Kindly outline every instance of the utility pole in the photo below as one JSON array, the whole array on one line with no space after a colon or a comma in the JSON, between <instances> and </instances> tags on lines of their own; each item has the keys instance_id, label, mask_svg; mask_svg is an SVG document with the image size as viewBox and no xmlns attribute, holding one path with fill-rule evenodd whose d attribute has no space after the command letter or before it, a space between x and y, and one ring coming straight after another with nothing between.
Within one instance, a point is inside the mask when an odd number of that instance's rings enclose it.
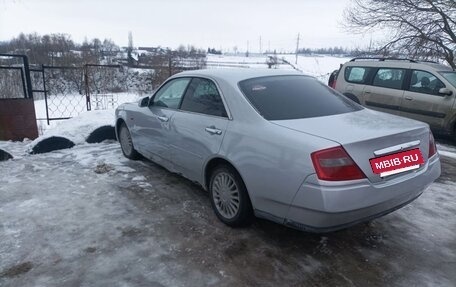
<instances>
[{"instance_id":1,"label":"utility pole","mask_svg":"<svg viewBox=\"0 0 456 287\"><path fill-rule=\"evenodd\" d=\"M298 60L299 43L300 39L300 33L298 33L297 39L296 54L295 64L297 64Z\"/></svg>"},{"instance_id":2,"label":"utility pole","mask_svg":"<svg viewBox=\"0 0 456 287\"><path fill-rule=\"evenodd\" d=\"M247 41L247 48L246 53L246 57L249 57L249 41Z\"/></svg>"},{"instance_id":3,"label":"utility pole","mask_svg":"<svg viewBox=\"0 0 456 287\"><path fill-rule=\"evenodd\" d=\"M259 42L259 52L261 55L262 51L262 40L260 35Z\"/></svg>"}]
</instances>

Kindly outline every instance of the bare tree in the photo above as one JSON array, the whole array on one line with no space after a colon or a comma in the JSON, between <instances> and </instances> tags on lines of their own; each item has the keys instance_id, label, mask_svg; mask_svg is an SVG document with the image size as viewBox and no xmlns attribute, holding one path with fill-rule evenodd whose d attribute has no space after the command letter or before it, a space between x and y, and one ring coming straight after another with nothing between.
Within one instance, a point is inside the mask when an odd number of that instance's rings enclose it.
<instances>
[{"instance_id":1,"label":"bare tree","mask_svg":"<svg viewBox=\"0 0 456 287\"><path fill-rule=\"evenodd\" d=\"M387 53L391 51L402 54L407 53L414 57L423 59L438 58L444 59L453 69L456 69L455 57L456 43L456 0L352 0L352 6L345 10L345 26L352 31L364 32L371 29L386 29L389 35L387 40L383 45L379 47L379 51Z\"/></svg>"},{"instance_id":2,"label":"bare tree","mask_svg":"<svg viewBox=\"0 0 456 287\"><path fill-rule=\"evenodd\" d=\"M133 38L132 33L133 32L129 31L128 36L128 45L127 52L128 62L131 67L134 63L133 59L132 54L134 48L133 47Z\"/></svg>"}]
</instances>

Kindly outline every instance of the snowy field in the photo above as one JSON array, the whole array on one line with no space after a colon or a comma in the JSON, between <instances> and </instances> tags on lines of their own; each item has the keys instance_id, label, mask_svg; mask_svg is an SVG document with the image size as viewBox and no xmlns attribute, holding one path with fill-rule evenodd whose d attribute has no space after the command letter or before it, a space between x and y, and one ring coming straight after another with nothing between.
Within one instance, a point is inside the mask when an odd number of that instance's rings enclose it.
<instances>
[{"instance_id":1,"label":"snowy field","mask_svg":"<svg viewBox=\"0 0 456 287\"><path fill-rule=\"evenodd\" d=\"M294 54L279 54L275 56L279 59L284 59L293 65L293 66L282 64L277 67L280 69L293 69L295 68L305 74L313 76L325 83L327 83L331 72L337 69L339 69L340 65L350 60L352 58L329 56L320 56L316 55L310 56L299 55L298 60L296 65L296 58ZM232 65L247 68L266 68L268 67L266 63L268 59L268 55L258 55L254 54L247 57L240 55L235 56L217 55L209 54L207 59L209 68L227 68L224 66L217 67L215 63L232 63Z\"/></svg>"}]
</instances>

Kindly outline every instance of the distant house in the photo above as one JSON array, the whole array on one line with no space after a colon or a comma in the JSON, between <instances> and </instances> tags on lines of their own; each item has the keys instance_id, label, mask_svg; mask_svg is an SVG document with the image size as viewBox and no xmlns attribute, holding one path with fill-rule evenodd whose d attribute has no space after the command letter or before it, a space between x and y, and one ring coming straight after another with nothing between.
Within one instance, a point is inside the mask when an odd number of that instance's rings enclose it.
<instances>
[{"instance_id":1,"label":"distant house","mask_svg":"<svg viewBox=\"0 0 456 287\"><path fill-rule=\"evenodd\" d=\"M137 50L143 53L149 53L153 55L162 55L166 54L169 50L161 47L138 47L138 49Z\"/></svg>"}]
</instances>

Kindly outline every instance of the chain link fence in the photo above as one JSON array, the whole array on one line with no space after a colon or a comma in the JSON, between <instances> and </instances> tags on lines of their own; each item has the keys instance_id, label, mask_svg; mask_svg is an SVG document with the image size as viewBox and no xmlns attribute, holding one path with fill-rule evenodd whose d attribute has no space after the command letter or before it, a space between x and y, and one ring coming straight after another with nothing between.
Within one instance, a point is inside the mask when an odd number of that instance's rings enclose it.
<instances>
[{"instance_id":1,"label":"chain link fence","mask_svg":"<svg viewBox=\"0 0 456 287\"><path fill-rule=\"evenodd\" d=\"M27 93L25 87L25 83L23 71L22 67L0 67L0 99L27 98Z\"/></svg>"}]
</instances>

